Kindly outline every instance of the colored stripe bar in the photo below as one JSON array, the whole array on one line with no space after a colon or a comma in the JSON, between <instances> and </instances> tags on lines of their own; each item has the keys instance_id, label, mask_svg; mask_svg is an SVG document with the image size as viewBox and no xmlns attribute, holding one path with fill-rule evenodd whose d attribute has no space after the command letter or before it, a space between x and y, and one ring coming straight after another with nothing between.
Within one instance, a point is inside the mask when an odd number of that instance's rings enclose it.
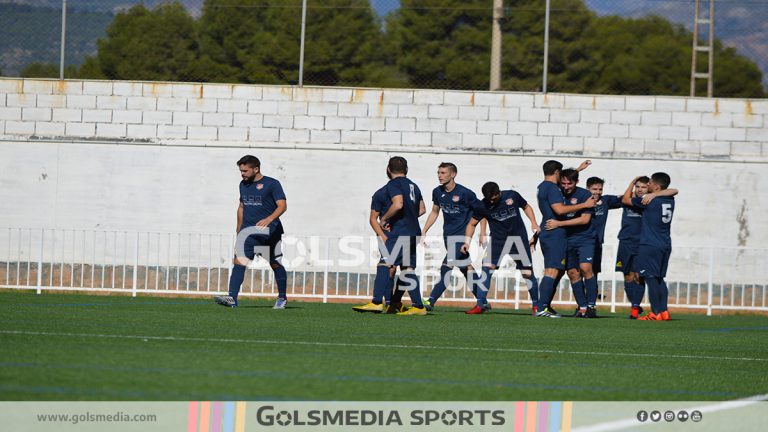
<instances>
[{"instance_id":1,"label":"colored stripe bar","mask_svg":"<svg viewBox=\"0 0 768 432\"><path fill-rule=\"evenodd\" d=\"M527 402L526 425L525 432L536 432L536 420L537 402Z\"/></svg>"},{"instance_id":2,"label":"colored stripe bar","mask_svg":"<svg viewBox=\"0 0 768 432\"><path fill-rule=\"evenodd\" d=\"M222 402L213 402L212 406L213 410L212 417L212 426L211 428L212 432L221 432L221 426L222 406Z\"/></svg>"},{"instance_id":3,"label":"colored stripe bar","mask_svg":"<svg viewBox=\"0 0 768 432\"><path fill-rule=\"evenodd\" d=\"M209 432L210 420L210 402L200 402L200 413L199 428L199 432Z\"/></svg>"},{"instance_id":4,"label":"colored stripe bar","mask_svg":"<svg viewBox=\"0 0 768 432\"><path fill-rule=\"evenodd\" d=\"M226 402L224 405L224 417L223 432L234 432L235 418L235 402Z\"/></svg>"},{"instance_id":5,"label":"colored stripe bar","mask_svg":"<svg viewBox=\"0 0 768 432\"><path fill-rule=\"evenodd\" d=\"M235 428L235 432L244 432L245 428L246 408L246 402L237 402L236 407L236 415Z\"/></svg>"},{"instance_id":6,"label":"colored stripe bar","mask_svg":"<svg viewBox=\"0 0 768 432\"><path fill-rule=\"evenodd\" d=\"M549 402L540 402L538 406L538 432L548 432L549 410Z\"/></svg>"},{"instance_id":7,"label":"colored stripe bar","mask_svg":"<svg viewBox=\"0 0 768 432\"><path fill-rule=\"evenodd\" d=\"M514 432L523 432L524 430L525 402L515 402L514 423Z\"/></svg>"},{"instance_id":8,"label":"colored stripe bar","mask_svg":"<svg viewBox=\"0 0 768 432\"><path fill-rule=\"evenodd\" d=\"M198 422L198 401L191 402L193 401L189 402L188 419L188 432L197 432Z\"/></svg>"},{"instance_id":9,"label":"colored stripe bar","mask_svg":"<svg viewBox=\"0 0 768 432\"><path fill-rule=\"evenodd\" d=\"M561 429L562 432L571 432L573 409L573 402L563 402L562 426Z\"/></svg>"},{"instance_id":10,"label":"colored stripe bar","mask_svg":"<svg viewBox=\"0 0 768 432\"><path fill-rule=\"evenodd\" d=\"M558 432L561 425L562 417L562 402L551 402L550 417L549 424L550 422L550 428L549 432Z\"/></svg>"}]
</instances>

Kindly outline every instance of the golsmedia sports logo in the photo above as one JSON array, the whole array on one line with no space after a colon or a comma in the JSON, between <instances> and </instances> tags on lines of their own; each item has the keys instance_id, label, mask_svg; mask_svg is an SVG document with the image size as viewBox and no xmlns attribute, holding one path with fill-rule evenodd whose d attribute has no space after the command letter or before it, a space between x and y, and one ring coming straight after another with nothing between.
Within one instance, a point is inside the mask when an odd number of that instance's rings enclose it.
<instances>
[{"instance_id":1,"label":"golsmedia sports logo","mask_svg":"<svg viewBox=\"0 0 768 432\"><path fill-rule=\"evenodd\" d=\"M256 413L257 422L261 426L403 426L433 426L437 425L456 426L504 426L505 418L503 410L432 410L426 409L402 410L377 410L355 409L323 410L318 409L302 410L280 410L271 405L260 406Z\"/></svg>"}]
</instances>

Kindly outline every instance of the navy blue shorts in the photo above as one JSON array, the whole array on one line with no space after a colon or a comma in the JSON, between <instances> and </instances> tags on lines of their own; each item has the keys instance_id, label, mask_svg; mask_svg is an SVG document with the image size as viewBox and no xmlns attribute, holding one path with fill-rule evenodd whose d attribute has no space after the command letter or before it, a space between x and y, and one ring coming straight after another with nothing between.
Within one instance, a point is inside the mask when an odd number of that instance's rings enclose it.
<instances>
[{"instance_id":1,"label":"navy blue shorts","mask_svg":"<svg viewBox=\"0 0 768 432\"><path fill-rule=\"evenodd\" d=\"M391 266L399 266L403 268L416 268L416 255L417 237L413 236L389 236L383 248L381 242L379 242L379 249L382 256L380 263L384 263Z\"/></svg>"},{"instance_id":2,"label":"navy blue shorts","mask_svg":"<svg viewBox=\"0 0 768 432\"><path fill-rule=\"evenodd\" d=\"M570 269L575 268L579 268L580 264L585 263L594 264L595 258L595 242L588 240L586 241L568 241L566 263L566 268Z\"/></svg>"},{"instance_id":3,"label":"navy blue shorts","mask_svg":"<svg viewBox=\"0 0 768 432\"><path fill-rule=\"evenodd\" d=\"M512 256L518 270L532 270L532 256L529 243L527 236L520 235L516 241L509 240L509 245L505 246L506 239L502 238L496 239L490 239L488 247L488 252L483 260L483 264L490 264L496 267L500 265L502 260L508 255ZM522 257L526 257L526 260L520 259Z\"/></svg>"},{"instance_id":4,"label":"navy blue shorts","mask_svg":"<svg viewBox=\"0 0 768 432\"><path fill-rule=\"evenodd\" d=\"M276 233L269 236L265 235L251 235L246 238L244 250L246 257L251 260L255 259L256 256L260 256L272 263L278 263L282 256L281 239L282 233Z\"/></svg>"},{"instance_id":5,"label":"navy blue shorts","mask_svg":"<svg viewBox=\"0 0 768 432\"><path fill-rule=\"evenodd\" d=\"M665 277L671 252L671 248L662 248L644 245L640 245L638 248L638 253L636 266L639 277Z\"/></svg>"},{"instance_id":6,"label":"navy blue shorts","mask_svg":"<svg viewBox=\"0 0 768 432\"><path fill-rule=\"evenodd\" d=\"M621 272L625 275L637 271L636 266L637 262L638 246L636 242L620 241L619 244L616 260L615 271Z\"/></svg>"},{"instance_id":7,"label":"navy blue shorts","mask_svg":"<svg viewBox=\"0 0 768 432\"><path fill-rule=\"evenodd\" d=\"M444 244L446 248L446 256L442 264L444 265L451 266L466 267L471 264L469 253L465 253L461 251L464 240L464 236L455 236L453 243L449 242L449 237L444 237Z\"/></svg>"},{"instance_id":8,"label":"navy blue shorts","mask_svg":"<svg viewBox=\"0 0 768 432\"><path fill-rule=\"evenodd\" d=\"M539 237L539 241L544 260L544 268L550 268L564 270L566 262L566 254L567 242L564 230L560 229L555 230L555 232L545 231L541 231Z\"/></svg>"}]
</instances>

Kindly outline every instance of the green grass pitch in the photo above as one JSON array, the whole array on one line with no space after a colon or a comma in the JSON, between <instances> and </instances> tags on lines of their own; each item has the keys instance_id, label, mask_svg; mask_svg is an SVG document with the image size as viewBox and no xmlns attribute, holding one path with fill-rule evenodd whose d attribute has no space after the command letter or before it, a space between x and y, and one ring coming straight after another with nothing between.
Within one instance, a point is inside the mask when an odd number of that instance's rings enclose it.
<instances>
[{"instance_id":1,"label":"green grass pitch","mask_svg":"<svg viewBox=\"0 0 768 432\"><path fill-rule=\"evenodd\" d=\"M671 322L630 322L623 313L592 320L532 318L527 310L495 310L487 315L469 316L454 308L440 308L425 318L354 313L349 305L290 302L288 310L271 310L272 301L244 299L238 309L223 308L206 299L69 295L4 292L0 294L0 400L724 400L768 393L768 316L713 316L675 313Z\"/></svg>"}]
</instances>

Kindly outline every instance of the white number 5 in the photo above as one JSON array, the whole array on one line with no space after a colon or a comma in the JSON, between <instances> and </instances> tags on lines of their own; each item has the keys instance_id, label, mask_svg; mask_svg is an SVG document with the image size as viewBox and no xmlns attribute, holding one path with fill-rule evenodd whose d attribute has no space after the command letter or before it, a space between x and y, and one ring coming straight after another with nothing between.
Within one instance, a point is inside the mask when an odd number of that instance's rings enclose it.
<instances>
[{"instance_id":1,"label":"white number 5","mask_svg":"<svg viewBox=\"0 0 768 432\"><path fill-rule=\"evenodd\" d=\"M673 213L671 204L662 204L662 219L661 219L663 223L670 223L672 219Z\"/></svg>"}]
</instances>

